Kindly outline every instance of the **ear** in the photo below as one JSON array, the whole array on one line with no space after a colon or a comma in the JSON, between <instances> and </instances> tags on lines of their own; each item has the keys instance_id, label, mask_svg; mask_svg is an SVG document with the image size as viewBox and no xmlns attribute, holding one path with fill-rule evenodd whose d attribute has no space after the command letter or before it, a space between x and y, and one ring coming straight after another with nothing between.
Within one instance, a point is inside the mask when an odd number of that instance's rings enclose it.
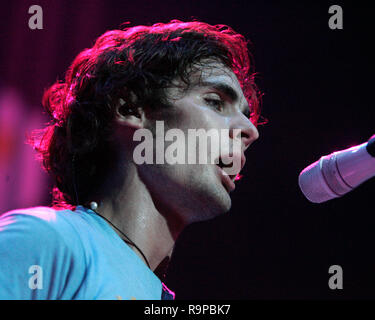
<instances>
[{"instance_id":1,"label":"ear","mask_svg":"<svg viewBox=\"0 0 375 320\"><path fill-rule=\"evenodd\" d=\"M145 115L143 109L135 106L133 103L128 103L121 98L120 98L116 106L116 120L117 124L135 129L143 128L144 127Z\"/></svg>"}]
</instances>

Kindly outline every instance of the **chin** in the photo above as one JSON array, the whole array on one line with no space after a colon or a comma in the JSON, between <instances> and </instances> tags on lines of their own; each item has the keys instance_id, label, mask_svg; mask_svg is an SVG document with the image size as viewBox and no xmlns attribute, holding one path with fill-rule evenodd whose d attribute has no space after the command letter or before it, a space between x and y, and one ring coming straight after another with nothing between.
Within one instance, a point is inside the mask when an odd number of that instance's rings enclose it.
<instances>
[{"instance_id":1,"label":"chin","mask_svg":"<svg viewBox=\"0 0 375 320\"><path fill-rule=\"evenodd\" d=\"M194 222L202 221L206 221L227 213L231 207L232 201L228 193L222 186L210 191L208 193L206 189L206 197L203 198L205 199L201 199L199 207L200 207L194 216Z\"/></svg>"},{"instance_id":2,"label":"chin","mask_svg":"<svg viewBox=\"0 0 375 320\"><path fill-rule=\"evenodd\" d=\"M231 198L227 192L225 190L225 194L215 203L215 206L214 206L216 210L213 211L215 211L214 215L216 216L227 213L230 209L232 204L232 202Z\"/></svg>"}]
</instances>

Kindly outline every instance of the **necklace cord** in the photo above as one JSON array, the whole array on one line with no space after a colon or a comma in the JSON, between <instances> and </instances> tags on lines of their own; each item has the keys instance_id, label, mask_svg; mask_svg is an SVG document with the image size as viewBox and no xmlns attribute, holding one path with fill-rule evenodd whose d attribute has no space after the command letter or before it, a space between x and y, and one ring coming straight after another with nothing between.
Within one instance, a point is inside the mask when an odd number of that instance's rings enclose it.
<instances>
[{"instance_id":1,"label":"necklace cord","mask_svg":"<svg viewBox=\"0 0 375 320\"><path fill-rule=\"evenodd\" d=\"M150 265L146 257L140 248L123 232L110 221L106 218L100 214L95 210L91 209L93 211L99 216L105 220L106 221L119 232L126 238L126 240L122 239L124 242L130 245L135 247L142 256L146 263L149 268L151 269Z\"/></svg>"},{"instance_id":2,"label":"necklace cord","mask_svg":"<svg viewBox=\"0 0 375 320\"><path fill-rule=\"evenodd\" d=\"M106 218L97 212L95 208L91 207L90 208L91 210L106 221L122 235L127 239L121 239L126 243L134 247L135 247L142 256L148 267L151 269L150 265L146 257L140 248L123 232L110 221ZM75 199L78 206L79 202L77 188L77 179L75 169L76 153L74 153L72 157L72 174L74 191L75 195ZM97 208L97 203L96 206Z\"/></svg>"}]
</instances>

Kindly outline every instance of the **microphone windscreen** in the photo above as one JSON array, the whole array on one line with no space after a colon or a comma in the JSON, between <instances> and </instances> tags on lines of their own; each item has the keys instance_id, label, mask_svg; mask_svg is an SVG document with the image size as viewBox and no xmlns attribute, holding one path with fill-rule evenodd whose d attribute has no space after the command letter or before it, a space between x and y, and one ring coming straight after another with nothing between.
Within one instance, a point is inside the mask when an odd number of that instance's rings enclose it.
<instances>
[{"instance_id":1,"label":"microphone windscreen","mask_svg":"<svg viewBox=\"0 0 375 320\"><path fill-rule=\"evenodd\" d=\"M321 166L322 164L322 158L309 166L304 169L300 174L298 180L300 188L302 192L308 200L314 203L321 203L330 200L339 196L331 190L326 181L323 175Z\"/></svg>"}]
</instances>

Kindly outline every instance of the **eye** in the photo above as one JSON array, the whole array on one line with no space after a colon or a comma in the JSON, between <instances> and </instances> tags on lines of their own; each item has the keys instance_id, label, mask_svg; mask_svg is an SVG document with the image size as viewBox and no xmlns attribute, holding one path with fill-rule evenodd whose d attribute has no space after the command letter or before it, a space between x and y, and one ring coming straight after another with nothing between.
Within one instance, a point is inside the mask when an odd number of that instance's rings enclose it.
<instances>
[{"instance_id":1,"label":"eye","mask_svg":"<svg viewBox=\"0 0 375 320\"><path fill-rule=\"evenodd\" d=\"M219 111L223 111L224 106L224 102L220 99L214 98L204 98L205 102L209 105L213 107Z\"/></svg>"}]
</instances>

